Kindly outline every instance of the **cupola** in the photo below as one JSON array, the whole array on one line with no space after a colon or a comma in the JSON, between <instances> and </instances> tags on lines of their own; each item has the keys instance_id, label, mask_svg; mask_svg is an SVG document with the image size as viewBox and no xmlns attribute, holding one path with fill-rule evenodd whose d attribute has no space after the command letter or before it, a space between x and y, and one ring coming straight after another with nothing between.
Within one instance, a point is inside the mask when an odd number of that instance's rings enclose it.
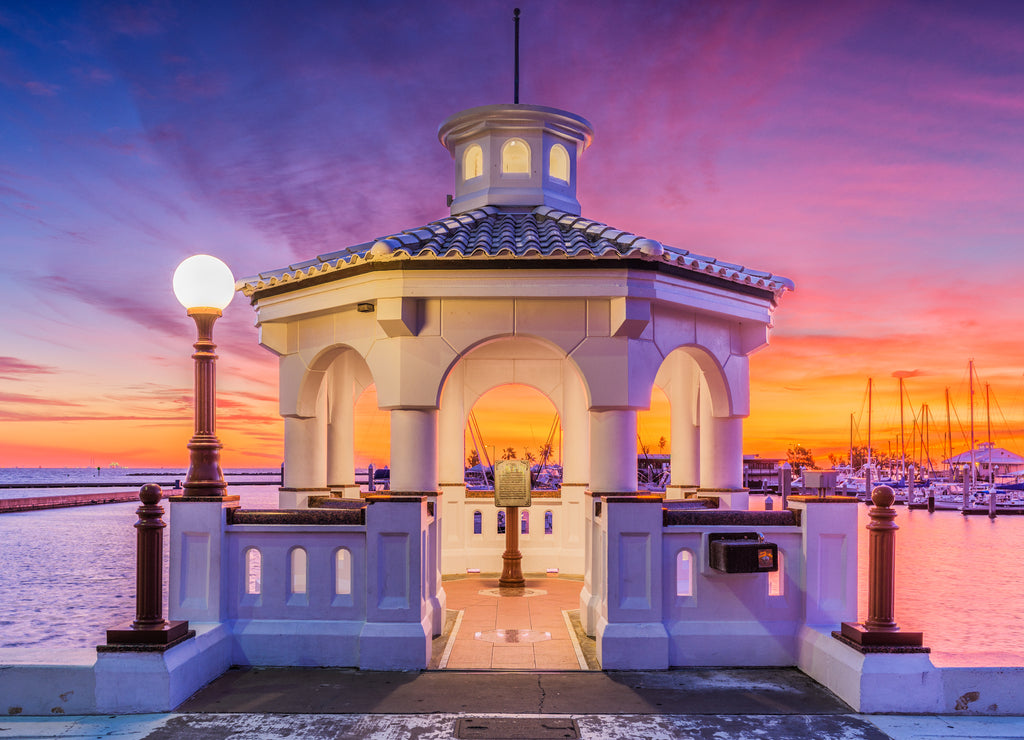
<instances>
[{"instance_id":1,"label":"cupola","mask_svg":"<svg viewBox=\"0 0 1024 740\"><path fill-rule=\"evenodd\" d=\"M577 167L580 156L593 139L593 130L587 120L568 112L548 107L520 104L475 107L455 114L439 127L438 138L451 154L455 163L456 185L450 213L454 215L489 205L510 210L546 205L579 216L581 209L577 197Z\"/></svg>"}]
</instances>

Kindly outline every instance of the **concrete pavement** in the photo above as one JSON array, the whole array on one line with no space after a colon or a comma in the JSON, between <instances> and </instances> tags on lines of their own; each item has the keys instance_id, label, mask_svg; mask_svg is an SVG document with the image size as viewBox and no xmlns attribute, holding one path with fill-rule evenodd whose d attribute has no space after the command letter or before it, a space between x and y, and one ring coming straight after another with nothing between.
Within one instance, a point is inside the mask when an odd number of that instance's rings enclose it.
<instances>
[{"instance_id":1,"label":"concrete pavement","mask_svg":"<svg viewBox=\"0 0 1024 740\"><path fill-rule=\"evenodd\" d=\"M580 738L584 740L683 740L687 739L786 740L886 740L1024 738L1024 717L871 716L854 714L840 699L795 669L692 669L661 672L511 672L431 671L416 673L387 673L329 669L251 668L230 671L185 702L177 712L158 715L75 717L0 717L0 738L115 738L178 739L351 738L439 740Z\"/></svg>"}]
</instances>

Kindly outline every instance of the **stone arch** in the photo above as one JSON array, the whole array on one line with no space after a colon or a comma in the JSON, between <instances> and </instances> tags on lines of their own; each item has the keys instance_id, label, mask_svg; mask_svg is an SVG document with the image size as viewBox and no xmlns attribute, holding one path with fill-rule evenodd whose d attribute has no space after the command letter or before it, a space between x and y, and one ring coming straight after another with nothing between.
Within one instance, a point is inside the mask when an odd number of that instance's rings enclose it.
<instances>
[{"instance_id":1,"label":"stone arch","mask_svg":"<svg viewBox=\"0 0 1024 740\"><path fill-rule=\"evenodd\" d=\"M706 384L713 416L735 416L734 409L742 404L737 403L735 389L722 364L716 356L706 348L698 345L687 344L676 347L664 359L654 382L664 390L668 383L661 370L670 365L673 355L688 357L696 366L704 383ZM671 402L672 396L668 394Z\"/></svg>"},{"instance_id":2,"label":"stone arch","mask_svg":"<svg viewBox=\"0 0 1024 740\"><path fill-rule=\"evenodd\" d=\"M584 377L563 346L541 336L508 333L480 337L459 355L446 374L440 398L438 421L439 483L443 493L442 502L445 518L460 525L445 527L441 556L443 573L462 572L469 567L499 567L502 544L488 527L493 528L493 519L485 517L491 524L484 524L482 539L472 540L472 517L481 507L478 499L467 496L464 481L465 456L464 437L469 411L483 395L503 385L516 384L531 388L547 400L558 414L562 428L563 479L560 497L553 500L535 499L535 511L529 516L535 528L542 519L544 510L556 510L559 523L554 534L546 539L536 538L526 558L533 558L534 568L558 567L562 572L583 573L583 523L584 495L589 469L589 420Z\"/></svg>"},{"instance_id":3,"label":"stone arch","mask_svg":"<svg viewBox=\"0 0 1024 740\"><path fill-rule=\"evenodd\" d=\"M350 369L354 380L364 388L375 381L370 367L360 353L349 345L337 344L322 348L308 363L303 363L303 371L298 379L286 378L282 370L281 393L283 400L288 382L293 389L294 405L294 414L286 414L305 418L315 415L317 399L323 388L330 370L339 362L351 362Z\"/></svg>"},{"instance_id":4,"label":"stone arch","mask_svg":"<svg viewBox=\"0 0 1024 740\"><path fill-rule=\"evenodd\" d=\"M355 482L353 433L354 427L354 404L360 393L374 381L371 370L359 352L346 344L334 344L321 349L306 363L298 354L282 357L280 373L281 413L285 420L285 480L280 495L279 505L283 508L303 507L309 495L323 494L332 490L347 496L358 496L358 487Z\"/></svg>"},{"instance_id":5,"label":"stone arch","mask_svg":"<svg viewBox=\"0 0 1024 740\"><path fill-rule=\"evenodd\" d=\"M739 492L742 487L742 417L746 416L749 406L749 389L745 356L729 355L724 366L716 353L704 346L693 344L681 344L668 353L655 380L669 398L671 422L671 483L668 490L668 498L677 498L699 489L725 492L734 499L724 502L726 507L743 508L746 504Z\"/></svg>"}]
</instances>

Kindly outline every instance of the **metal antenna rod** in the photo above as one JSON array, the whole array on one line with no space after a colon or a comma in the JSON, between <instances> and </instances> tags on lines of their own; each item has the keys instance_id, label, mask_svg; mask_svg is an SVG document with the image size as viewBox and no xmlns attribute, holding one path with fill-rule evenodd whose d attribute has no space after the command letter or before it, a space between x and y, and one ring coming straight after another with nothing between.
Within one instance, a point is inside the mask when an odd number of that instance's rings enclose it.
<instances>
[{"instance_id":1,"label":"metal antenna rod","mask_svg":"<svg viewBox=\"0 0 1024 740\"><path fill-rule=\"evenodd\" d=\"M514 12L515 42L514 45L515 49L514 62L514 104L519 104L519 29L520 9L515 7Z\"/></svg>"}]
</instances>

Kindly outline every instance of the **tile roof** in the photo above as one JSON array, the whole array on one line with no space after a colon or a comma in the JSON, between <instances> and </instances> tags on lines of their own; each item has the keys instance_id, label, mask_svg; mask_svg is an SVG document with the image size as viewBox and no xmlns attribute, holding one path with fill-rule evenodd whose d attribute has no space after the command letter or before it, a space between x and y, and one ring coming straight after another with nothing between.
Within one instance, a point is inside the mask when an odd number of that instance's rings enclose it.
<instances>
[{"instance_id":1,"label":"tile roof","mask_svg":"<svg viewBox=\"0 0 1024 740\"><path fill-rule=\"evenodd\" d=\"M520 260L571 259L587 260L636 259L661 262L686 270L770 291L778 298L786 291L795 289L793 282L787 278L729 263L676 248L585 218L541 205L528 213L506 213L490 205L341 250L319 256L314 259L239 280L235 287L248 297L261 290L290 283L299 283L310 278L367 264L403 260L459 261L463 260L512 259Z\"/></svg>"}]
</instances>

